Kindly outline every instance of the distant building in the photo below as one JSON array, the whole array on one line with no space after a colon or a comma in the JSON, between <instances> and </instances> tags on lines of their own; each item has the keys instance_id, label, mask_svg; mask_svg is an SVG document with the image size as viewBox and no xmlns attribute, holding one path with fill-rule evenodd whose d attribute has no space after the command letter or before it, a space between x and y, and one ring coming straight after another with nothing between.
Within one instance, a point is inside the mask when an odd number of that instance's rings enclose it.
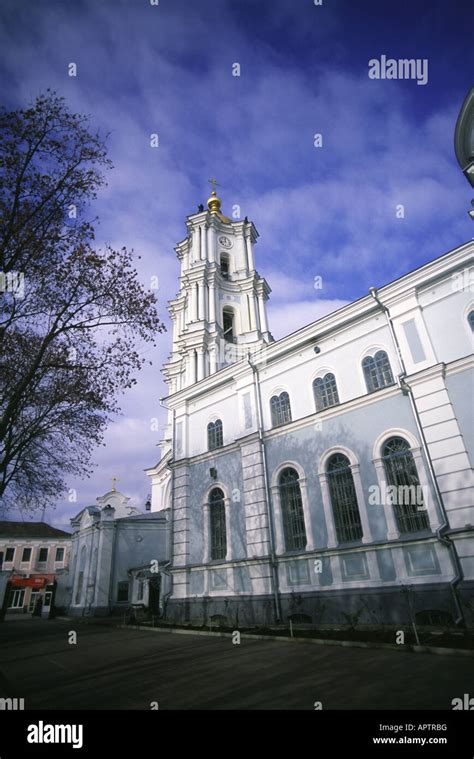
<instances>
[{"instance_id":1,"label":"distant building","mask_svg":"<svg viewBox=\"0 0 474 759\"><path fill-rule=\"evenodd\" d=\"M26 522L0 521L0 574L4 589L0 599L3 598L3 613L35 613L48 617L53 607L65 608L68 604L68 569L71 544L71 535L63 530L57 529L43 522Z\"/></svg>"},{"instance_id":2,"label":"distant building","mask_svg":"<svg viewBox=\"0 0 474 759\"><path fill-rule=\"evenodd\" d=\"M181 267L178 295L169 303L173 327L172 352L163 370L169 391L166 403L170 415L161 445L162 459L147 471L152 483L152 512L171 509L172 590L167 610L169 620L204 622L214 618L235 625L294 620L344 625L349 617L373 624L443 621L474 623L474 538L473 415L474 245L471 241L281 339L273 341L265 310L270 287L256 271L253 247L259 236L252 222L226 219L214 190L206 208L186 218L187 235L175 248Z\"/></svg>"},{"instance_id":3,"label":"distant building","mask_svg":"<svg viewBox=\"0 0 474 759\"><path fill-rule=\"evenodd\" d=\"M167 512L144 513L129 503L130 499L114 489L96 499L97 505L85 507L70 521L73 528L69 612L70 616L103 616L126 611L134 608L154 616L162 615L167 598L169 580L167 570L169 559L169 525Z\"/></svg>"}]
</instances>

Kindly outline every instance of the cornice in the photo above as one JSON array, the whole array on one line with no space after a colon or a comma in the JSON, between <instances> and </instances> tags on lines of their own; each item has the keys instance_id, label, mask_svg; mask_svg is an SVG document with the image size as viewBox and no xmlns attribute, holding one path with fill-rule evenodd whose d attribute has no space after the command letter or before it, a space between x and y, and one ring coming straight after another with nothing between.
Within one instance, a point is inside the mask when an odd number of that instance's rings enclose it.
<instances>
[{"instance_id":1,"label":"cornice","mask_svg":"<svg viewBox=\"0 0 474 759\"><path fill-rule=\"evenodd\" d=\"M365 296L335 311L276 341L266 344L264 360L265 365L272 363L315 342L347 328L357 322L365 320L381 311L370 294ZM399 299L403 293L408 297L418 288L430 281L450 273L474 255L474 242L470 241L455 249L390 283L378 289L379 298L386 305ZM251 371L246 360L241 360L170 396L176 403L196 397L228 383L247 371Z\"/></svg>"}]
</instances>

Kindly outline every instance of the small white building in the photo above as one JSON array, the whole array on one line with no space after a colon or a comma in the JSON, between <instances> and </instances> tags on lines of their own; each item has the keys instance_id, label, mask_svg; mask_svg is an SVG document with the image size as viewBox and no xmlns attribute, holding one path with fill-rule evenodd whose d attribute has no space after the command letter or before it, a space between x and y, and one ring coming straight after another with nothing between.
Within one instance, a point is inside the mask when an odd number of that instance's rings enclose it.
<instances>
[{"instance_id":1,"label":"small white building","mask_svg":"<svg viewBox=\"0 0 474 759\"><path fill-rule=\"evenodd\" d=\"M68 613L72 616L101 616L141 609L156 617L162 615L169 591L169 577L167 570L169 559L169 525L167 512L144 512L130 504L130 499L114 489L96 499L96 505L85 507L70 521L73 529L71 561L70 602Z\"/></svg>"},{"instance_id":2,"label":"small white building","mask_svg":"<svg viewBox=\"0 0 474 759\"><path fill-rule=\"evenodd\" d=\"M265 310L270 288L255 268L254 247L259 234L251 221L232 221L221 214L221 202L213 191L206 208L186 218L187 237L175 247L181 266L178 295L169 303L173 326L173 349L163 371L170 392L165 402L170 412L160 462L147 470L152 486L152 515L171 512L172 584L166 617L180 621L206 621L214 617L235 624L267 623L290 618L320 623L343 623L350 612L366 623L451 621L473 623L471 598L474 586L474 434L473 413L474 245L471 241L276 342L272 339Z\"/></svg>"}]
</instances>

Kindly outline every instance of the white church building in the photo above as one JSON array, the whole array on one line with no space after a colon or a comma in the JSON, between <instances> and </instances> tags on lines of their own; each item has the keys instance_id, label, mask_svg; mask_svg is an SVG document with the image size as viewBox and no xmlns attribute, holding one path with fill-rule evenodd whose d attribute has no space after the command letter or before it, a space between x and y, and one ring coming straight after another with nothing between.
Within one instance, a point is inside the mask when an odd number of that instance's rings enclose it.
<instances>
[{"instance_id":1,"label":"white church building","mask_svg":"<svg viewBox=\"0 0 474 759\"><path fill-rule=\"evenodd\" d=\"M173 327L172 352L163 370L169 391L167 398L168 420L160 462L147 470L152 486L151 511L169 515L171 584L165 610L167 619L183 622L224 621L231 625L267 624L290 619L321 624L343 624L351 613L362 623L452 622L474 624L474 432L473 413L474 245L471 241L276 342L272 337L265 308L271 288L256 270L254 249L258 234L253 222L226 219L214 188L206 207L186 218L187 237L175 247L181 266L178 295L169 303Z\"/></svg>"}]
</instances>

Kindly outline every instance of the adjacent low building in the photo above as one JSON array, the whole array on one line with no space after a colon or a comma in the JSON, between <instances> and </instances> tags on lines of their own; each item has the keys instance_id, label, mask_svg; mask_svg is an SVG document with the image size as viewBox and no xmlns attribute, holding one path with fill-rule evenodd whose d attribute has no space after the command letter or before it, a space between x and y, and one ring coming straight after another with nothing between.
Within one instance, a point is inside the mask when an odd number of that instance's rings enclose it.
<instances>
[{"instance_id":1,"label":"adjacent low building","mask_svg":"<svg viewBox=\"0 0 474 759\"><path fill-rule=\"evenodd\" d=\"M53 609L62 609L68 606L69 591L68 586L68 569L71 546L71 537L69 533L42 522L30 522L0 521L0 594L3 586L3 614L36 614L48 617Z\"/></svg>"}]
</instances>

